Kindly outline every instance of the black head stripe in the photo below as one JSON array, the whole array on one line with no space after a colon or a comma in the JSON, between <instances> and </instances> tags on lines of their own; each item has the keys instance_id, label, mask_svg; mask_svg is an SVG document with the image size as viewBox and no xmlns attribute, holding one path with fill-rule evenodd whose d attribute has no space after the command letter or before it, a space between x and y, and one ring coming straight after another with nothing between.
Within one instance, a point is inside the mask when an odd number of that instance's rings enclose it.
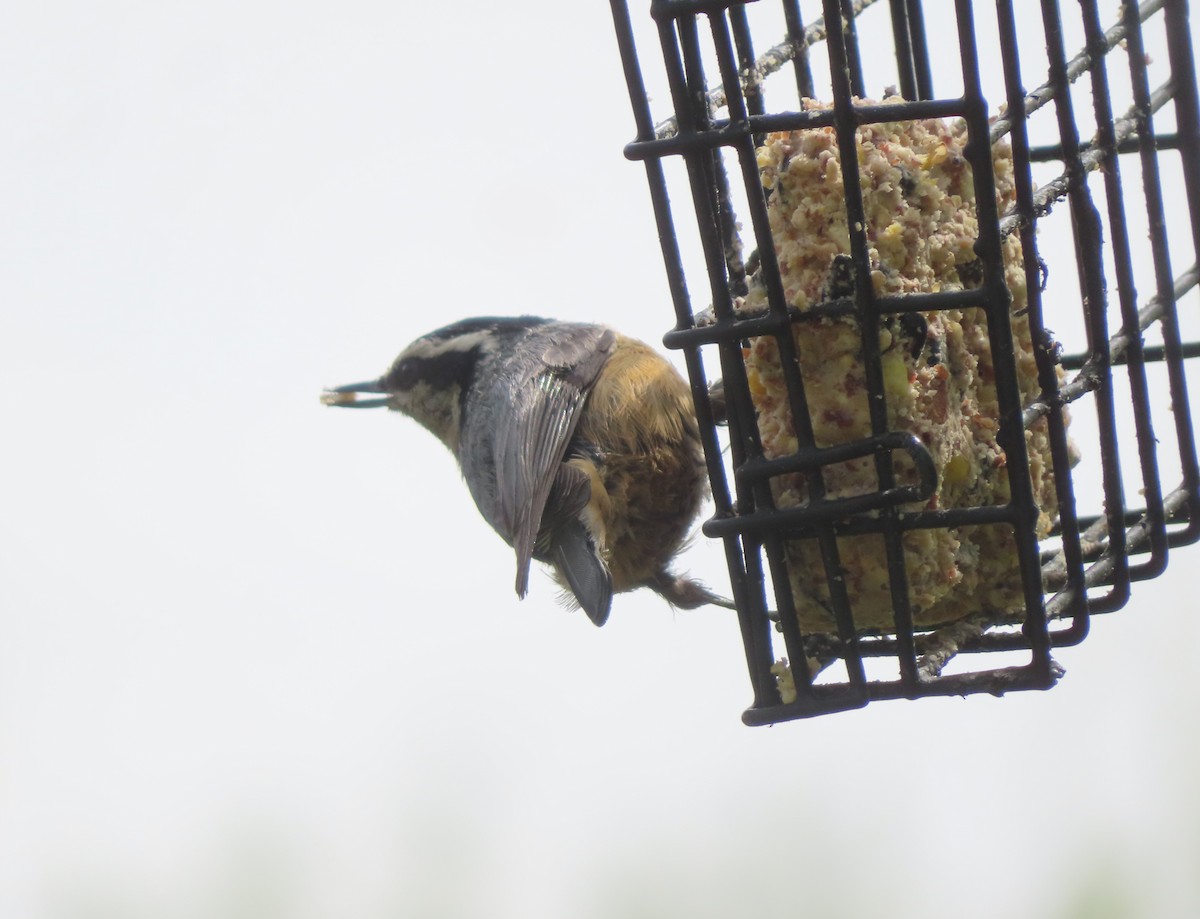
<instances>
[{"instance_id":1,"label":"black head stripe","mask_svg":"<svg viewBox=\"0 0 1200 919\"><path fill-rule=\"evenodd\" d=\"M385 389L395 392L409 391L422 383L434 390L448 390L458 387L464 394L469 389L478 365L484 355L503 352L506 340L511 342L530 329L550 321L534 317L479 317L465 319L432 332L415 341L399 357L384 378Z\"/></svg>"},{"instance_id":2,"label":"black head stripe","mask_svg":"<svg viewBox=\"0 0 1200 919\"><path fill-rule=\"evenodd\" d=\"M519 317L475 317L464 319L428 334L425 338L432 340L445 341L482 332L498 332L513 333L523 331L549 322L552 320L531 316Z\"/></svg>"},{"instance_id":3,"label":"black head stripe","mask_svg":"<svg viewBox=\"0 0 1200 919\"><path fill-rule=\"evenodd\" d=\"M388 391L403 392L411 390L419 384L424 384L436 390L447 390L457 387L468 388L480 353L479 346L465 350L449 350L428 356L402 356L384 377L384 386Z\"/></svg>"}]
</instances>

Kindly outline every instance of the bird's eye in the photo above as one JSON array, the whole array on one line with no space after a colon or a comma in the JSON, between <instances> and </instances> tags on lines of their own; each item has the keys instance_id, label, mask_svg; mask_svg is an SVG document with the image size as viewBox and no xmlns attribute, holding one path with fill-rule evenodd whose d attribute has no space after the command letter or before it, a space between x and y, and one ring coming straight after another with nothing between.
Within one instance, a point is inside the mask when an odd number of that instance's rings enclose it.
<instances>
[{"instance_id":1,"label":"bird's eye","mask_svg":"<svg viewBox=\"0 0 1200 919\"><path fill-rule=\"evenodd\" d=\"M418 369L414 361L407 360L401 360L394 365L387 376L388 388L397 392L406 391L412 389L419 379Z\"/></svg>"}]
</instances>

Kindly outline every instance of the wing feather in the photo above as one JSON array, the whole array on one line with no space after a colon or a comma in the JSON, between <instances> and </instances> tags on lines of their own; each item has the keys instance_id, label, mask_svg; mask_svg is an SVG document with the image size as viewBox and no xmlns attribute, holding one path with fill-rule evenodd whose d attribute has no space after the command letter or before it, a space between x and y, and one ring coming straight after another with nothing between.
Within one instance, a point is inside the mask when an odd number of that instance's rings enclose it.
<instances>
[{"instance_id":1,"label":"wing feather","mask_svg":"<svg viewBox=\"0 0 1200 919\"><path fill-rule=\"evenodd\" d=\"M492 401L503 407L496 421L495 460L500 519L512 541L517 558L516 590L521 597L526 593L530 565L547 500L588 394L615 345L615 333L605 327L565 323L552 323L531 329L509 361L516 373L502 375L514 389L506 398Z\"/></svg>"}]
</instances>

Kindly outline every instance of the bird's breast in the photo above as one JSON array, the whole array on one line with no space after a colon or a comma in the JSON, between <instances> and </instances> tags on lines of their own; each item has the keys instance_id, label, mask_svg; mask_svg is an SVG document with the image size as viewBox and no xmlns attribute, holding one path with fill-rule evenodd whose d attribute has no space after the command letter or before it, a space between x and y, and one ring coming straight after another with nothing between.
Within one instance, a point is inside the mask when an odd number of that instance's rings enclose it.
<instances>
[{"instance_id":1,"label":"bird's breast","mask_svg":"<svg viewBox=\"0 0 1200 919\"><path fill-rule=\"evenodd\" d=\"M604 520L604 549L617 591L639 585L660 571L688 538L707 489L703 455L689 389L672 365L645 345L623 337L591 390L576 438L594 448L586 461L596 464L590 513ZM597 493L596 480L603 484L602 493Z\"/></svg>"}]
</instances>

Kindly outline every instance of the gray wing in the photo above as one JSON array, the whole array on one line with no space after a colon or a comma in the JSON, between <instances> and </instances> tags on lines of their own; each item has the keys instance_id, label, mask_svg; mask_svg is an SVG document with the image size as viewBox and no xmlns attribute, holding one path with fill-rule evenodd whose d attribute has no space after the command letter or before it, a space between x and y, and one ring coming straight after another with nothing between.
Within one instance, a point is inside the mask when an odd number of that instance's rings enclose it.
<instances>
[{"instance_id":1,"label":"gray wing","mask_svg":"<svg viewBox=\"0 0 1200 919\"><path fill-rule=\"evenodd\" d=\"M516 590L521 597L527 592L528 573L545 506L567 447L575 431L587 395L615 346L615 332L604 327L567 323L553 323L534 328L510 361L520 371L513 376L505 375L515 388L508 399L496 400L503 407L496 421L495 459L500 518L511 538L517 557Z\"/></svg>"},{"instance_id":2,"label":"gray wing","mask_svg":"<svg viewBox=\"0 0 1200 919\"><path fill-rule=\"evenodd\" d=\"M613 592L611 574L581 516L591 496L591 485L588 475L576 468L562 462L558 470L547 504L536 550L556 568L591 621L601 627L609 616Z\"/></svg>"}]
</instances>

